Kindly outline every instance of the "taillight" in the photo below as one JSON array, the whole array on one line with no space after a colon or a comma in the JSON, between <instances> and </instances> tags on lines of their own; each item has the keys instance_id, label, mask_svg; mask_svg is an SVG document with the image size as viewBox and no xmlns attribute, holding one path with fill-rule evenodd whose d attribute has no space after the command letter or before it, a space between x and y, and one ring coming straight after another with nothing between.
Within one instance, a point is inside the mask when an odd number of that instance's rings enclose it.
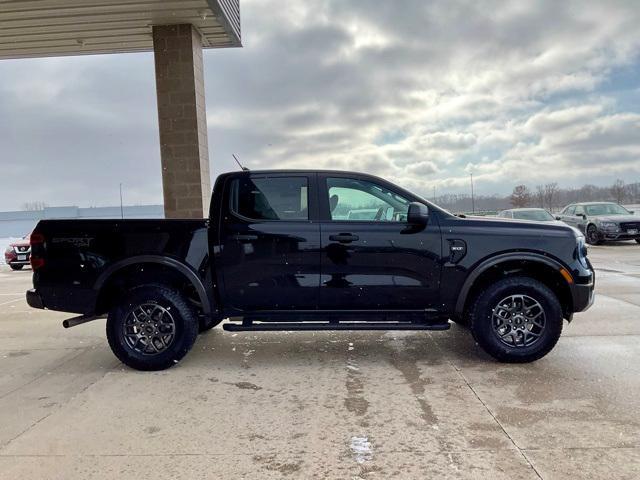
<instances>
[{"instance_id":1,"label":"taillight","mask_svg":"<svg viewBox=\"0 0 640 480\"><path fill-rule=\"evenodd\" d=\"M38 233L32 233L30 236L30 244L33 248L34 245L39 245L44 243L45 239L43 235Z\"/></svg>"},{"instance_id":2,"label":"taillight","mask_svg":"<svg viewBox=\"0 0 640 480\"><path fill-rule=\"evenodd\" d=\"M44 246L45 240L44 235L37 233L31 233L30 238L31 253L30 260L31 268L34 270L38 269L44 266L45 262L43 258L39 256L41 253Z\"/></svg>"}]
</instances>

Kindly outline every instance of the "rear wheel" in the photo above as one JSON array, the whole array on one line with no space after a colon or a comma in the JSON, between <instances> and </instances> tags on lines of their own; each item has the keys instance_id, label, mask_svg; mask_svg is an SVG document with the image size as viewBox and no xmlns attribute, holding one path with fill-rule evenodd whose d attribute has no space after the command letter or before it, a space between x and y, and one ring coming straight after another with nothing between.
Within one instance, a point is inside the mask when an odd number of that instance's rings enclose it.
<instances>
[{"instance_id":1,"label":"rear wheel","mask_svg":"<svg viewBox=\"0 0 640 480\"><path fill-rule=\"evenodd\" d=\"M162 370L170 367L183 358L193 345L198 333L198 319L184 297L178 292L166 286L158 284L147 284L134 288L110 311L107 321L106 331L109 344L114 354L126 365L139 370Z\"/></svg>"},{"instance_id":2,"label":"rear wheel","mask_svg":"<svg viewBox=\"0 0 640 480\"><path fill-rule=\"evenodd\" d=\"M23 269L24 265L10 265L10 268L15 271L18 271Z\"/></svg>"},{"instance_id":3,"label":"rear wheel","mask_svg":"<svg viewBox=\"0 0 640 480\"><path fill-rule=\"evenodd\" d=\"M561 306L556 296L547 286L536 280L526 277L511 277L499 281L485 289L477 298L471 310L471 331L478 344L490 355L502 362L515 363L522 363L534 361L546 355L557 343L563 327L563 318Z\"/></svg>"},{"instance_id":4,"label":"rear wheel","mask_svg":"<svg viewBox=\"0 0 640 480\"><path fill-rule=\"evenodd\" d=\"M636 238L635 241L640 244L640 238Z\"/></svg>"},{"instance_id":5,"label":"rear wheel","mask_svg":"<svg viewBox=\"0 0 640 480\"><path fill-rule=\"evenodd\" d=\"M587 243L591 244L592 245L599 245L603 243L603 241L601 238L597 228L595 225L592 224L587 227L586 233L586 237Z\"/></svg>"}]
</instances>

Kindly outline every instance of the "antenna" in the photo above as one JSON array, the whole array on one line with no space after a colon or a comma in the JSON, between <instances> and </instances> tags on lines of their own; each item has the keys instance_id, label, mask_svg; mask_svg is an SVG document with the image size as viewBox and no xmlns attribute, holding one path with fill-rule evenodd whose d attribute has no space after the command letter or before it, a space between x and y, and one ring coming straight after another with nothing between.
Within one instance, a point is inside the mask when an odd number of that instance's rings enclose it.
<instances>
[{"instance_id":1,"label":"antenna","mask_svg":"<svg viewBox=\"0 0 640 480\"><path fill-rule=\"evenodd\" d=\"M235 154L232 154L232 156L238 165L240 166L241 170L245 171L249 171L249 169L245 167L241 164L239 160Z\"/></svg>"}]
</instances>

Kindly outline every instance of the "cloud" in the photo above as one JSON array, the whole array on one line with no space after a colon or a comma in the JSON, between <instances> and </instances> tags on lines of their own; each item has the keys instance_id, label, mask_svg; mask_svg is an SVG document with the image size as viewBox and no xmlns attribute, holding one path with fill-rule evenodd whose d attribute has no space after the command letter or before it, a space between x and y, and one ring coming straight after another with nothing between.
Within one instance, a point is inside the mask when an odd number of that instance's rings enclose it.
<instances>
[{"instance_id":1,"label":"cloud","mask_svg":"<svg viewBox=\"0 0 640 480\"><path fill-rule=\"evenodd\" d=\"M556 1L526 2L428 2L413 0L402 2L315 0L288 3L286 9L272 0L243 1L243 48L205 51L205 72L210 154L213 175L237 168L232 153L252 168L339 168L379 174L421 193L467 191L469 164L479 193L507 193L516 182L534 184L553 179L566 186L609 181L612 176L632 177L640 172L638 126L640 103L630 101L640 90L640 39L637 33L640 12L635 2ZM152 54L129 54L72 58L0 61L0 157L5 170L0 209L16 208L23 202L40 199L52 204L114 204L119 182L125 183L125 202L161 202L161 185Z\"/></svg>"}]
</instances>

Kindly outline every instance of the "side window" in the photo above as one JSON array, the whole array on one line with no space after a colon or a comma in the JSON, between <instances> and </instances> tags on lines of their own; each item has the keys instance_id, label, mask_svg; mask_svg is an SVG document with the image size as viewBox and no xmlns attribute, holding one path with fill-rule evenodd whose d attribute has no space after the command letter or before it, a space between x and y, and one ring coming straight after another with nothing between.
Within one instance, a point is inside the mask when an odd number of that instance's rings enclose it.
<instances>
[{"instance_id":1,"label":"side window","mask_svg":"<svg viewBox=\"0 0 640 480\"><path fill-rule=\"evenodd\" d=\"M256 178L246 177L233 180L231 184L230 207L233 212L243 217L256 220L308 220L308 177L288 177Z\"/></svg>"},{"instance_id":2,"label":"side window","mask_svg":"<svg viewBox=\"0 0 640 480\"><path fill-rule=\"evenodd\" d=\"M574 206L568 206L563 212L564 215L574 215L574 214L576 207Z\"/></svg>"},{"instance_id":3,"label":"side window","mask_svg":"<svg viewBox=\"0 0 640 480\"><path fill-rule=\"evenodd\" d=\"M585 211L583 206L580 205L575 207L575 212L572 214L577 216L580 215L584 215Z\"/></svg>"},{"instance_id":4,"label":"side window","mask_svg":"<svg viewBox=\"0 0 640 480\"><path fill-rule=\"evenodd\" d=\"M409 204L408 200L389 190L372 182L346 178L327 178L327 186L331 219L339 221L359 221L400 222L406 221Z\"/></svg>"}]
</instances>

